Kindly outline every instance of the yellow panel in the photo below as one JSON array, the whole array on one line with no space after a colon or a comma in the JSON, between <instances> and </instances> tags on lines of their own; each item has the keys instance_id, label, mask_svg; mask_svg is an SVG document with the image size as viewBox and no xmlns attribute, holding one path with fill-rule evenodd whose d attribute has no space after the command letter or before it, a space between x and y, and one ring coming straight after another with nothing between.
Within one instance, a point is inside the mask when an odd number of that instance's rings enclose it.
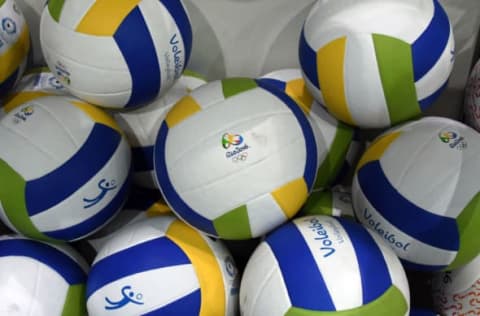
<instances>
[{"instance_id":1,"label":"yellow panel","mask_svg":"<svg viewBox=\"0 0 480 316\"><path fill-rule=\"evenodd\" d=\"M226 307L225 295L225 291L221 269L216 259L215 255L207 243L200 234L200 233L179 220L175 220L170 226L165 235L183 250L191 262L198 278L201 290L201 304L199 316L224 316Z\"/></svg>"},{"instance_id":2,"label":"yellow panel","mask_svg":"<svg viewBox=\"0 0 480 316\"><path fill-rule=\"evenodd\" d=\"M7 97L3 110L7 113L19 106L34 99L41 97L53 95L48 93L36 91L37 92L24 92L16 93L12 95Z\"/></svg>"},{"instance_id":3,"label":"yellow panel","mask_svg":"<svg viewBox=\"0 0 480 316\"><path fill-rule=\"evenodd\" d=\"M14 73L25 58L27 56L30 46L29 30L26 24L25 24L21 33L17 41L8 49L0 56L0 84L4 81Z\"/></svg>"},{"instance_id":4,"label":"yellow panel","mask_svg":"<svg viewBox=\"0 0 480 316\"><path fill-rule=\"evenodd\" d=\"M305 82L304 80L300 78L300 79L293 80L287 83L285 92L290 96L294 98L298 102L299 100L306 109L308 114L310 112L313 101L313 97L309 92L306 87Z\"/></svg>"},{"instance_id":5,"label":"yellow panel","mask_svg":"<svg viewBox=\"0 0 480 316\"><path fill-rule=\"evenodd\" d=\"M169 128L172 128L181 122L197 112L201 111L201 107L198 104L195 99L190 96L185 96L170 110L165 119Z\"/></svg>"},{"instance_id":6,"label":"yellow panel","mask_svg":"<svg viewBox=\"0 0 480 316\"><path fill-rule=\"evenodd\" d=\"M363 166L369 162L381 159L380 158L387 149L391 143L395 141L401 134L403 132L397 131L398 132L393 132L381 137L372 144L369 147L363 155L357 166L356 170L360 169Z\"/></svg>"},{"instance_id":7,"label":"yellow panel","mask_svg":"<svg viewBox=\"0 0 480 316\"><path fill-rule=\"evenodd\" d=\"M82 33L100 36L112 36L116 31L124 19L138 4L142 0L96 0L92 6L84 16L78 25L75 31Z\"/></svg>"},{"instance_id":8,"label":"yellow panel","mask_svg":"<svg viewBox=\"0 0 480 316\"><path fill-rule=\"evenodd\" d=\"M81 110L93 120L94 122L108 126L117 131L123 135L123 132L116 122L112 117L102 110L90 104L79 101L70 101L71 105L72 104Z\"/></svg>"},{"instance_id":9,"label":"yellow panel","mask_svg":"<svg viewBox=\"0 0 480 316\"><path fill-rule=\"evenodd\" d=\"M161 215L170 214L171 212L171 210L167 204L161 201L157 201L151 206L147 209L146 213L148 217L152 217Z\"/></svg>"},{"instance_id":10,"label":"yellow panel","mask_svg":"<svg viewBox=\"0 0 480 316\"><path fill-rule=\"evenodd\" d=\"M303 177L296 180L292 181L281 187L272 192L271 194L285 214L287 218L292 218L300 209L306 200L308 196L308 188L306 183Z\"/></svg>"},{"instance_id":11,"label":"yellow panel","mask_svg":"<svg viewBox=\"0 0 480 316\"><path fill-rule=\"evenodd\" d=\"M343 121L349 124L354 124L346 99L344 84L344 63L346 44L346 37L342 37L331 42L319 50L317 54L317 68L321 91L323 95L325 103L330 112Z\"/></svg>"}]
</instances>

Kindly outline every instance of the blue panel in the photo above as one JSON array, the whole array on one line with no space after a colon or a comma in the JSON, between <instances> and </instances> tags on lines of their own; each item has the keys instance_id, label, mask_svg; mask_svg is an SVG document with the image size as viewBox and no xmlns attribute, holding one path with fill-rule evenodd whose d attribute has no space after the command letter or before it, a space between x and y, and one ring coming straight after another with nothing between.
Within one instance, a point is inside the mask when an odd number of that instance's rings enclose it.
<instances>
[{"instance_id":1,"label":"blue panel","mask_svg":"<svg viewBox=\"0 0 480 316\"><path fill-rule=\"evenodd\" d=\"M440 88L431 95L419 101L419 104L422 111L425 111L434 101L438 99L438 98L447 86L448 84L448 79Z\"/></svg>"},{"instance_id":2,"label":"blue panel","mask_svg":"<svg viewBox=\"0 0 480 316\"><path fill-rule=\"evenodd\" d=\"M9 76L6 80L1 83L0 84L0 98L2 98L6 96L11 90L15 84L16 82L19 70L17 69L14 73Z\"/></svg>"},{"instance_id":3,"label":"blue panel","mask_svg":"<svg viewBox=\"0 0 480 316\"><path fill-rule=\"evenodd\" d=\"M115 33L114 38L128 66L132 81L132 91L126 107L142 105L151 101L159 94L161 79L160 66L158 60L156 49L147 26L139 8L136 6L122 22Z\"/></svg>"},{"instance_id":4,"label":"blue panel","mask_svg":"<svg viewBox=\"0 0 480 316\"><path fill-rule=\"evenodd\" d=\"M292 305L298 308L307 309L313 311L336 311L335 307L321 273L318 268L316 262L301 233L293 223L289 222L276 230L269 235L266 240L276 258L282 274Z\"/></svg>"},{"instance_id":5,"label":"blue panel","mask_svg":"<svg viewBox=\"0 0 480 316\"><path fill-rule=\"evenodd\" d=\"M320 85L317 71L317 52L313 50L307 42L305 38L304 30L303 28L300 36L299 49L299 61L302 69L304 73L309 80L315 87L320 89Z\"/></svg>"},{"instance_id":6,"label":"blue panel","mask_svg":"<svg viewBox=\"0 0 480 316\"><path fill-rule=\"evenodd\" d=\"M142 147L132 147L132 157L134 173L135 172L153 171L154 167L153 158L154 150L153 146L146 146Z\"/></svg>"},{"instance_id":7,"label":"blue panel","mask_svg":"<svg viewBox=\"0 0 480 316\"><path fill-rule=\"evenodd\" d=\"M390 223L406 234L424 243L441 249L453 251L458 251L459 247L459 233L456 221L454 219L434 214L415 205L400 194L389 181L383 171L379 161L378 160L365 164L358 172L358 178L361 189L373 207Z\"/></svg>"},{"instance_id":8,"label":"blue panel","mask_svg":"<svg viewBox=\"0 0 480 316\"><path fill-rule=\"evenodd\" d=\"M412 45L412 55L414 71L414 78L415 82L421 79L438 61L446 48L450 34L450 26L448 17L443 9L437 0L432 0L434 5L434 14L432 19L427 27L417 40Z\"/></svg>"},{"instance_id":9,"label":"blue panel","mask_svg":"<svg viewBox=\"0 0 480 316\"><path fill-rule=\"evenodd\" d=\"M440 271L447 267L446 265L437 266L431 265L424 265L411 262L400 258L401 262L403 266L406 270L416 271L431 272L435 272Z\"/></svg>"},{"instance_id":10,"label":"blue panel","mask_svg":"<svg viewBox=\"0 0 480 316\"><path fill-rule=\"evenodd\" d=\"M143 316L156 316L189 315L199 315L201 304L201 295L200 290L196 290L190 294L179 299L165 306L147 313L141 315Z\"/></svg>"},{"instance_id":11,"label":"blue panel","mask_svg":"<svg viewBox=\"0 0 480 316\"><path fill-rule=\"evenodd\" d=\"M121 141L121 135L116 131L109 127L102 124L95 124L91 132L83 146L66 162L61 166L42 177L27 182L25 192L27 209L30 216L40 213L47 210L61 202L70 196L95 176L107 163L115 152Z\"/></svg>"},{"instance_id":12,"label":"blue panel","mask_svg":"<svg viewBox=\"0 0 480 316\"><path fill-rule=\"evenodd\" d=\"M280 91L265 83L257 79L258 86L270 92L278 98L292 111L301 127L305 139L306 155L306 163L303 176L307 184L309 191L313 186L317 170L318 157L315 137L311 126L305 114L297 103L283 91Z\"/></svg>"},{"instance_id":13,"label":"blue panel","mask_svg":"<svg viewBox=\"0 0 480 316\"><path fill-rule=\"evenodd\" d=\"M284 92L285 92L286 88L286 82L280 80L268 78L261 78L257 79L257 82L268 84Z\"/></svg>"},{"instance_id":14,"label":"blue panel","mask_svg":"<svg viewBox=\"0 0 480 316\"><path fill-rule=\"evenodd\" d=\"M195 227L211 235L218 235L213 225L212 221L200 215L196 212L188 205L183 201L174 188L168 173L165 158L165 145L168 132L168 127L165 121L161 126L157 137L154 149L154 159L156 176L164 197L173 211L183 218L186 222L194 224Z\"/></svg>"},{"instance_id":15,"label":"blue panel","mask_svg":"<svg viewBox=\"0 0 480 316\"><path fill-rule=\"evenodd\" d=\"M363 305L368 304L374 301L383 295L391 286L392 282L387 264L379 247L376 242L366 230L366 229L359 224L355 223L350 220L339 218L338 220L346 231L349 237L355 252L360 273L363 297Z\"/></svg>"},{"instance_id":16,"label":"blue panel","mask_svg":"<svg viewBox=\"0 0 480 316\"><path fill-rule=\"evenodd\" d=\"M52 238L60 240L73 241L91 233L102 226L120 210L127 197L128 190L130 186L130 180L131 176L129 176L115 196L103 209L93 216L78 224L73 226L53 231L47 231L42 233ZM89 210L82 210L87 212Z\"/></svg>"},{"instance_id":17,"label":"blue panel","mask_svg":"<svg viewBox=\"0 0 480 316\"><path fill-rule=\"evenodd\" d=\"M423 309L412 308L410 311L410 312L409 316L435 316L440 315L435 312L431 310Z\"/></svg>"},{"instance_id":18,"label":"blue panel","mask_svg":"<svg viewBox=\"0 0 480 316\"><path fill-rule=\"evenodd\" d=\"M87 275L86 274L79 264L70 257L59 250L45 243L37 241L25 239L7 239L0 241L0 257L15 256L19 256L32 258L46 265L63 277L68 284L72 285L85 283L87 279Z\"/></svg>"},{"instance_id":19,"label":"blue panel","mask_svg":"<svg viewBox=\"0 0 480 316\"><path fill-rule=\"evenodd\" d=\"M178 265L190 264L190 261L181 248L172 241L166 237L162 237L144 242L118 252L102 259L93 265L90 271L87 286L86 293L87 299L95 292L106 285L114 281L139 273L151 270Z\"/></svg>"},{"instance_id":20,"label":"blue panel","mask_svg":"<svg viewBox=\"0 0 480 316\"><path fill-rule=\"evenodd\" d=\"M189 17L187 15L180 0L159 0L165 7L169 12L171 16L175 19L177 26L180 31L182 39L184 44L185 54L185 60L184 69L188 64L191 53L193 39L192 30Z\"/></svg>"}]
</instances>

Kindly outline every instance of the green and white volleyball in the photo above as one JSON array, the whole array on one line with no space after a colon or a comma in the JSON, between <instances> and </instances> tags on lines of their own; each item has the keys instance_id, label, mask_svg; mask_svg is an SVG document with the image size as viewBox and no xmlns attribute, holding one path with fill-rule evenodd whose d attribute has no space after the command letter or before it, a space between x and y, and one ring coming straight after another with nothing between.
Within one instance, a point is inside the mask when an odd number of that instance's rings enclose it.
<instances>
[{"instance_id":1,"label":"green and white volleyball","mask_svg":"<svg viewBox=\"0 0 480 316\"><path fill-rule=\"evenodd\" d=\"M0 97L4 97L13 87L21 77L26 68L30 46L29 29L22 13L14 0L4 0L0 2Z\"/></svg>"},{"instance_id":2,"label":"green and white volleyball","mask_svg":"<svg viewBox=\"0 0 480 316\"><path fill-rule=\"evenodd\" d=\"M476 131L462 123L445 118L429 117L403 125L379 136L369 147L358 164L352 187L353 202L356 218L368 227L372 228L393 248L408 269L433 271L454 269L466 264L480 254L480 241L477 237L480 224L480 163L477 158L480 151L480 139Z\"/></svg>"},{"instance_id":3,"label":"green and white volleyball","mask_svg":"<svg viewBox=\"0 0 480 316\"><path fill-rule=\"evenodd\" d=\"M478 298L480 295L480 256L478 256L468 264L458 269L452 271L437 273L432 280L433 297L436 310L443 315L447 316L466 315L480 315L480 302Z\"/></svg>"},{"instance_id":4,"label":"green and white volleyball","mask_svg":"<svg viewBox=\"0 0 480 316\"><path fill-rule=\"evenodd\" d=\"M0 119L0 217L11 229L33 238L51 240L75 240L87 236L101 227L116 214L125 200L130 180L129 174L131 159L130 147L114 120L102 111L77 99L60 96L49 96L35 99L13 108Z\"/></svg>"},{"instance_id":5,"label":"green and white volleyball","mask_svg":"<svg viewBox=\"0 0 480 316\"><path fill-rule=\"evenodd\" d=\"M409 315L410 296L408 283L405 272L399 260L392 250L373 232L350 220L317 215L298 218L280 227L268 235L251 256L243 274L240 287L240 304L241 316L285 316L323 315L362 316L382 315L403 316Z\"/></svg>"},{"instance_id":6,"label":"green and white volleyball","mask_svg":"<svg viewBox=\"0 0 480 316\"><path fill-rule=\"evenodd\" d=\"M179 79L168 91L165 95L155 100L147 106L132 111L115 113L114 117L126 135L132 148L133 172L133 182L137 185L148 188L158 188L155 182L153 163L153 148L159 128L166 114L176 102L196 88L206 83L202 77L190 71L186 71Z\"/></svg>"},{"instance_id":7,"label":"green and white volleyball","mask_svg":"<svg viewBox=\"0 0 480 316\"><path fill-rule=\"evenodd\" d=\"M374 128L387 127L417 117L435 101L445 87L453 67L454 55L454 39L449 19L438 0L367 0L363 1L347 0L324 0L316 2L307 18L300 38L299 53L301 67L309 89L317 100L322 99L329 111L336 117L346 123L364 128Z\"/></svg>"},{"instance_id":8,"label":"green and white volleyball","mask_svg":"<svg viewBox=\"0 0 480 316\"><path fill-rule=\"evenodd\" d=\"M228 239L246 239L261 236L294 216L305 201L315 181L318 157L313 129L301 107L284 92L268 84L245 78L233 78L209 83L198 88L182 99L170 110L160 128L154 150L154 164L157 180L164 197L174 213L193 226L210 235Z\"/></svg>"},{"instance_id":9,"label":"green and white volleyball","mask_svg":"<svg viewBox=\"0 0 480 316\"><path fill-rule=\"evenodd\" d=\"M37 241L18 236L5 236L0 236L0 294L3 298L0 302L0 314L5 315L27 315L44 316L61 315L68 316L84 316L86 312L85 288L87 279L88 265L82 257L72 248L65 244L55 244Z\"/></svg>"},{"instance_id":10,"label":"green and white volleyball","mask_svg":"<svg viewBox=\"0 0 480 316\"><path fill-rule=\"evenodd\" d=\"M314 131L317 148L318 160L319 166L313 190L321 190L332 184L344 163L353 137L353 129L349 126L337 120L333 117L317 102L314 99L307 89L300 69L283 69L262 76L259 80L272 85L280 89L286 93L300 104L306 113Z\"/></svg>"},{"instance_id":11,"label":"green and white volleyball","mask_svg":"<svg viewBox=\"0 0 480 316\"><path fill-rule=\"evenodd\" d=\"M465 123L473 128L478 131L480 131L480 60L477 62L472 70L468 80L465 93L464 108L464 113Z\"/></svg>"},{"instance_id":12,"label":"green and white volleyball","mask_svg":"<svg viewBox=\"0 0 480 316\"><path fill-rule=\"evenodd\" d=\"M230 253L220 240L214 240L172 216L161 216L138 222L119 231L99 252L93 263L88 277L86 294L87 298L87 308L90 315L120 315L188 315L211 316L236 316L238 308L238 272Z\"/></svg>"},{"instance_id":13,"label":"green and white volleyball","mask_svg":"<svg viewBox=\"0 0 480 316\"><path fill-rule=\"evenodd\" d=\"M192 42L192 32L189 17L181 0L163 0L159 1L139 0L128 0L119 2L114 0L51 0L42 14L40 28L40 38L44 56L49 67L63 85L74 95L91 103L111 108L129 108L147 104L165 93L181 75L189 59Z\"/></svg>"}]
</instances>

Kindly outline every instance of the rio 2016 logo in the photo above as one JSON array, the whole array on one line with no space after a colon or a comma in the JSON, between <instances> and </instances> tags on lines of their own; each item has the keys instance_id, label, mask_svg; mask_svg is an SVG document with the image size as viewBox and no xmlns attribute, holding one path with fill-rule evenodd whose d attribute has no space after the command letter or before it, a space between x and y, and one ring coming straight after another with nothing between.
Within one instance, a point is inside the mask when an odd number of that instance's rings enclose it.
<instances>
[{"instance_id":1,"label":"rio 2016 logo","mask_svg":"<svg viewBox=\"0 0 480 316\"><path fill-rule=\"evenodd\" d=\"M245 143L245 140L243 136L239 134L225 133L221 137L222 147L226 150L225 157L235 163L246 161L248 157L248 151L251 147Z\"/></svg>"},{"instance_id":2,"label":"rio 2016 logo","mask_svg":"<svg viewBox=\"0 0 480 316\"><path fill-rule=\"evenodd\" d=\"M131 303L134 304L138 305L142 305L144 304L143 299L143 295L140 293L136 293L133 291L131 286L127 285L128 286L124 286L121 290L121 293L122 297L118 300L112 300L107 297L105 297L105 301L109 304L104 307L107 310L114 310L119 309Z\"/></svg>"},{"instance_id":3,"label":"rio 2016 logo","mask_svg":"<svg viewBox=\"0 0 480 316\"><path fill-rule=\"evenodd\" d=\"M17 124L21 122L26 122L29 117L33 115L35 111L33 106L26 106L24 107L23 107L17 112L13 115L13 120L15 124Z\"/></svg>"},{"instance_id":4,"label":"rio 2016 logo","mask_svg":"<svg viewBox=\"0 0 480 316\"><path fill-rule=\"evenodd\" d=\"M228 149L232 146L236 146L241 145L243 141L243 137L240 135L236 134L224 133L222 137L222 145L224 149Z\"/></svg>"},{"instance_id":5,"label":"rio 2016 logo","mask_svg":"<svg viewBox=\"0 0 480 316\"><path fill-rule=\"evenodd\" d=\"M448 144L450 148L459 150L463 150L467 148L467 142L466 142L464 137L461 136L458 132L451 130L443 130L438 134L439 138L443 143Z\"/></svg>"},{"instance_id":6,"label":"rio 2016 logo","mask_svg":"<svg viewBox=\"0 0 480 316\"><path fill-rule=\"evenodd\" d=\"M105 197L108 192L117 188L115 180L107 181L106 179L102 179L98 182L97 186L100 190L100 192L93 198L83 198L84 205L84 209L86 209L91 207L97 204Z\"/></svg>"}]
</instances>

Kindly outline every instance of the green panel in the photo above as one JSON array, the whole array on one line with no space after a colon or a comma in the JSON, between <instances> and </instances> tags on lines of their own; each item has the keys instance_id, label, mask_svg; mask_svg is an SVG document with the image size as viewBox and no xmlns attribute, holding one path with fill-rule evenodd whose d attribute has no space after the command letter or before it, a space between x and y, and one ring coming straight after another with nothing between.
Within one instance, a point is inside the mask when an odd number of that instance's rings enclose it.
<instances>
[{"instance_id":1,"label":"green panel","mask_svg":"<svg viewBox=\"0 0 480 316\"><path fill-rule=\"evenodd\" d=\"M48 7L50 14L55 21L59 22L60 17L61 13L64 3L65 0L49 0Z\"/></svg>"},{"instance_id":2,"label":"green panel","mask_svg":"<svg viewBox=\"0 0 480 316\"><path fill-rule=\"evenodd\" d=\"M308 215L327 215L332 216L333 202L333 193L329 190L327 191L319 191L311 193L302 209L300 213L301 216Z\"/></svg>"},{"instance_id":3,"label":"green panel","mask_svg":"<svg viewBox=\"0 0 480 316\"><path fill-rule=\"evenodd\" d=\"M0 159L0 201L9 220L16 229L23 234L36 239L50 240L49 238L38 231L31 221L26 207L25 198L25 189L26 183L24 179L10 167L7 163Z\"/></svg>"},{"instance_id":4,"label":"green panel","mask_svg":"<svg viewBox=\"0 0 480 316\"><path fill-rule=\"evenodd\" d=\"M5 0L0 0L0 8L5 2Z\"/></svg>"},{"instance_id":5,"label":"green panel","mask_svg":"<svg viewBox=\"0 0 480 316\"><path fill-rule=\"evenodd\" d=\"M253 79L245 78L230 78L222 80L222 85L224 97L227 98L231 97L237 94L253 89L257 87L257 83Z\"/></svg>"},{"instance_id":6,"label":"green panel","mask_svg":"<svg viewBox=\"0 0 480 316\"><path fill-rule=\"evenodd\" d=\"M87 314L86 309L85 284L76 284L78 285L73 285L69 287L65 301L63 310L61 316L83 316Z\"/></svg>"},{"instance_id":7,"label":"green panel","mask_svg":"<svg viewBox=\"0 0 480 316\"><path fill-rule=\"evenodd\" d=\"M192 77L205 81L207 81L206 78L205 78L201 75L200 74L190 70L186 69L185 69L183 73L183 74L187 76Z\"/></svg>"},{"instance_id":8,"label":"green panel","mask_svg":"<svg viewBox=\"0 0 480 316\"><path fill-rule=\"evenodd\" d=\"M339 122L335 136L332 144L327 155L317 171L317 175L314 186L314 189L321 189L325 188L335 180L345 161L345 158L353 138L354 132L351 127L343 123Z\"/></svg>"},{"instance_id":9,"label":"green panel","mask_svg":"<svg viewBox=\"0 0 480 316\"><path fill-rule=\"evenodd\" d=\"M411 47L408 43L392 37L378 34L372 34L381 79L391 122L391 125L417 117L422 113L417 99L412 58Z\"/></svg>"},{"instance_id":10,"label":"green panel","mask_svg":"<svg viewBox=\"0 0 480 316\"><path fill-rule=\"evenodd\" d=\"M357 308L341 311L314 311L293 307L288 310L285 316L383 316L387 315L396 316L402 316L406 314L408 310L408 304L405 298L399 289L395 286L391 286L381 297L370 303Z\"/></svg>"},{"instance_id":11,"label":"green panel","mask_svg":"<svg viewBox=\"0 0 480 316\"><path fill-rule=\"evenodd\" d=\"M480 228L480 192L478 192L462 212L457 218L457 223L460 236L460 245L459 250L455 259L446 269L447 270L455 269L466 264L475 258L480 252L480 240L479 236Z\"/></svg>"},{"instance_id":12,"label":"green panel","mask_svg":"<svg viewBox=\"0 0 480 316\"><path fill-rule=\"evenodd\" d=\"M219 237L226 239L248 239L252 238L251 233L249 219L246 205L244 205L230 211L214 220L213 223Z\"/></svg>"}]
</instances>

